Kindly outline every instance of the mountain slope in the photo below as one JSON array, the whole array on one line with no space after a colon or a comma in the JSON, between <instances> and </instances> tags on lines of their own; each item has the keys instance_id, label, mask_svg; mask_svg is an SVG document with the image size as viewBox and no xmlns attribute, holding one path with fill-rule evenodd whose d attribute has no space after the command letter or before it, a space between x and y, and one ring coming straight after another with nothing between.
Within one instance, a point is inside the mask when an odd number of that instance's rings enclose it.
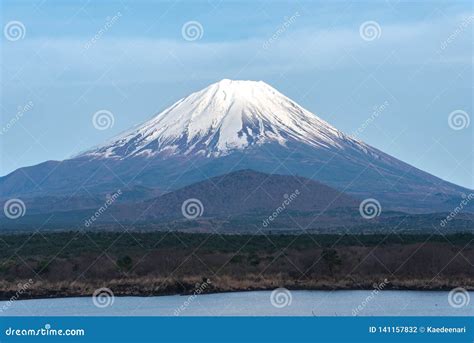
<instances>
[{"instance_id":1,"label":"mountain slope","mask_svg":"<svg viewBox=\"0 0 474 343\"><path fill-rule=\"evenodd\" d=\"M79 207L75 210L59 211L52 206L49 213L35 213L29 210L25 216L13 221L0 215L0 228L9 231L23 231L36 230L39 223L48 222L43 229L50 230L116 229L126 227L132 230L177 230L189 232L250 233L269 232L286 232L299 233L311 231L329 233L350 231L354 233L373 232L384 232L389 228L399 232L432 232L434 227L441 228L440 224L449 213L425 214L410 214L382 209L378 216L369 220L361 216L359 210L360 201L332 188L312 180L300 177L286 175L266 174L249 170L241 170L202 181L145 201L125 202L123 198L127 196L127 192L116 192L115 200L105 205L105 199L89 208ZM473 231L474 214L461 213L443 227L446 231L453 232Z\"/></svg>"},{"instance_id":2,"label":"mountain slope","mask_svg":"<svg viewBox=\"0 0 474 343\"><path fill-rule=\"evenodd\" d=\"M171 216L182 217L182 204L188 199L198 199L202 204L204 216L223 216L256 213L270 215L279 207L284 206L286 210L309 212L316 214L339 208L348 208L357 209L359 202L355 199L343 193L315 181L299 177L283 175L270 175L250 170L241 170L199 182L145 202L141 209L143 209L143 218L161 218Z\"/></svg>"}]
</instances>

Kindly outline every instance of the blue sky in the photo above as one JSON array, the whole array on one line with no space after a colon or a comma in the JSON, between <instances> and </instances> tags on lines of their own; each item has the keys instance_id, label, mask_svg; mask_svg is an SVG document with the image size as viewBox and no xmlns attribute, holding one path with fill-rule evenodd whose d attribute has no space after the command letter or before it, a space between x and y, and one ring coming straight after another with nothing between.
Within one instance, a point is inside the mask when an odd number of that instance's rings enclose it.
<instances>
[{"instance_id":1,"label":"blue sky","mask_svg":"<svg viewBox=\"0 0 474 343\"><path fill-rule=\"evenodd\" d=\"M251 1L100 1L48 1L2 0L1 11L2 32L14 20L24 25L24 38L9 41L4 31L1 40L1 114L2 118L0 176L19 168L52 159L61 160L109 139L116 134L146 120L178 99L223 78L263 80L347 134L358 132L358 138L406 162L456 184L474 188L473 93L473 41L474 13L471 1L427 1L423 2L381 1L376 2L320 1L263 2ZM92 124L92 115L103 108L114 114L114 126L106 130L96 130ZM189 21L197 21L202 27L202 37L194 42L183 39L182 26ZM472 121L468 127L456 131L448 124L448 116L454 111L460 111ZM361 24L375 21L379 27L375 40L366 40L360 32ZM374 108L384 107L374 117Z\"/></svg>"}]
</instances>

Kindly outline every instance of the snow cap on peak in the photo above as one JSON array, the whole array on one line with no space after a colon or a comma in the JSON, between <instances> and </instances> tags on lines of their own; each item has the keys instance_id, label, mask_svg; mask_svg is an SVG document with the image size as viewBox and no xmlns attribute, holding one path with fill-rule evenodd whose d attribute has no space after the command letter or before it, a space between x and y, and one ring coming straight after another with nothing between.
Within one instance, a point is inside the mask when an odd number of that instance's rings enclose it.
<instances>
[{"instance_id":1,"label":"snow cap on peak","mask_svg":"<svg viewBox=\"0 0 474 343\"><path fill-rule=\"evenodd\" d=\"M228 88L241 88L239 89L249 88L262 87L273 88L262 80L257 81L249 80L234 80L225 78L208 86L207 88L211 87Z\"/></svg>"},{"instance_id":2,"label":"snow cap on peak","mask_svg":"<svg viewBox=\"0 0 474 343\"><path fill-rule=\"evenodd\" d=\"M115 138L111 143L85 153L85 155L122 158L133 156L199 155L213 157L225 155L235 150L241 150L269 143L286 146L293 141L320 148L343 147L345 136L327 123L262 81L237 80L223 79L180 100L134 130Z\"/></svg>"}]
</instances>

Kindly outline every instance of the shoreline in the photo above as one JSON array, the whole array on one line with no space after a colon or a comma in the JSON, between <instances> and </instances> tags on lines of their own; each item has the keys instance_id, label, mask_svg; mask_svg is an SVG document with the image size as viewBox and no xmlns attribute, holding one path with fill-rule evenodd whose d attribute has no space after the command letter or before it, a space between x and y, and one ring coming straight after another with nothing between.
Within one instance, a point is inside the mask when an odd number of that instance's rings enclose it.
<instances>
[{"instance_id":1,"label":"shoreline","mask_svg":"<svg viewBox=\"0 0 474 343\"><path fill-rule=\"evenodd\" d=\"M113 297L138 297L142 298L153 297L176 296L210 295L214 294L271 291L280 287L269 288L267 287L255 287L253 288L213 290L200 293L194 291L182 292L164 292L124 291L123 290L113 291ZM301 287L297 288L280 286L292 291L329 291L333 292L346 291L375 291L382 292L386 291L429 292L450 292L455 286L436 287L416 286L417 287L400 285L398 286L386 286L382 289L361 287L341 287L337 288L325 287ZM23 300L39 300L56 299L93 297L93 293L56 292L52 291L46 292L26 292L12 301ZM16 297L17 292L5 291L0 290L0 302L9 301ZM474 285L463 287L470 292L474 291Z\"/></svg>"}]
</instances>

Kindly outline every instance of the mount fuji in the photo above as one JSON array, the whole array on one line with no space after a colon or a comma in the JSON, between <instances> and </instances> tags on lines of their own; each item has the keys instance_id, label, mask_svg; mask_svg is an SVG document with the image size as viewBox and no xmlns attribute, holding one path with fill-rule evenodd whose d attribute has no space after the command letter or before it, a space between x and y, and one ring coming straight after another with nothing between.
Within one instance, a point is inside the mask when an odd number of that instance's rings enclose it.
<instances>
[{"instance_id":1,"label":"mount fuji","mask_svg":"<svg viewBox=\"0 0 474 343\"><path fill-rule=\"evenodd\" d=\"M63 161L48 161L34 166L22 168L0 178L0 199L19 197L29 202L28 208L39 213L55 210L90 208L102 203L105 196L119 189L124 190L120 202L144 201L194 183L239 170L249 169L269 174L294 175L317 181L357 199L376 198L385 209L415 213L450 211L469 190L435 177L343 133L262 81L235 81L225 79L181 99L146 122L98 146Z\"/></svg>"}]
</instances>

